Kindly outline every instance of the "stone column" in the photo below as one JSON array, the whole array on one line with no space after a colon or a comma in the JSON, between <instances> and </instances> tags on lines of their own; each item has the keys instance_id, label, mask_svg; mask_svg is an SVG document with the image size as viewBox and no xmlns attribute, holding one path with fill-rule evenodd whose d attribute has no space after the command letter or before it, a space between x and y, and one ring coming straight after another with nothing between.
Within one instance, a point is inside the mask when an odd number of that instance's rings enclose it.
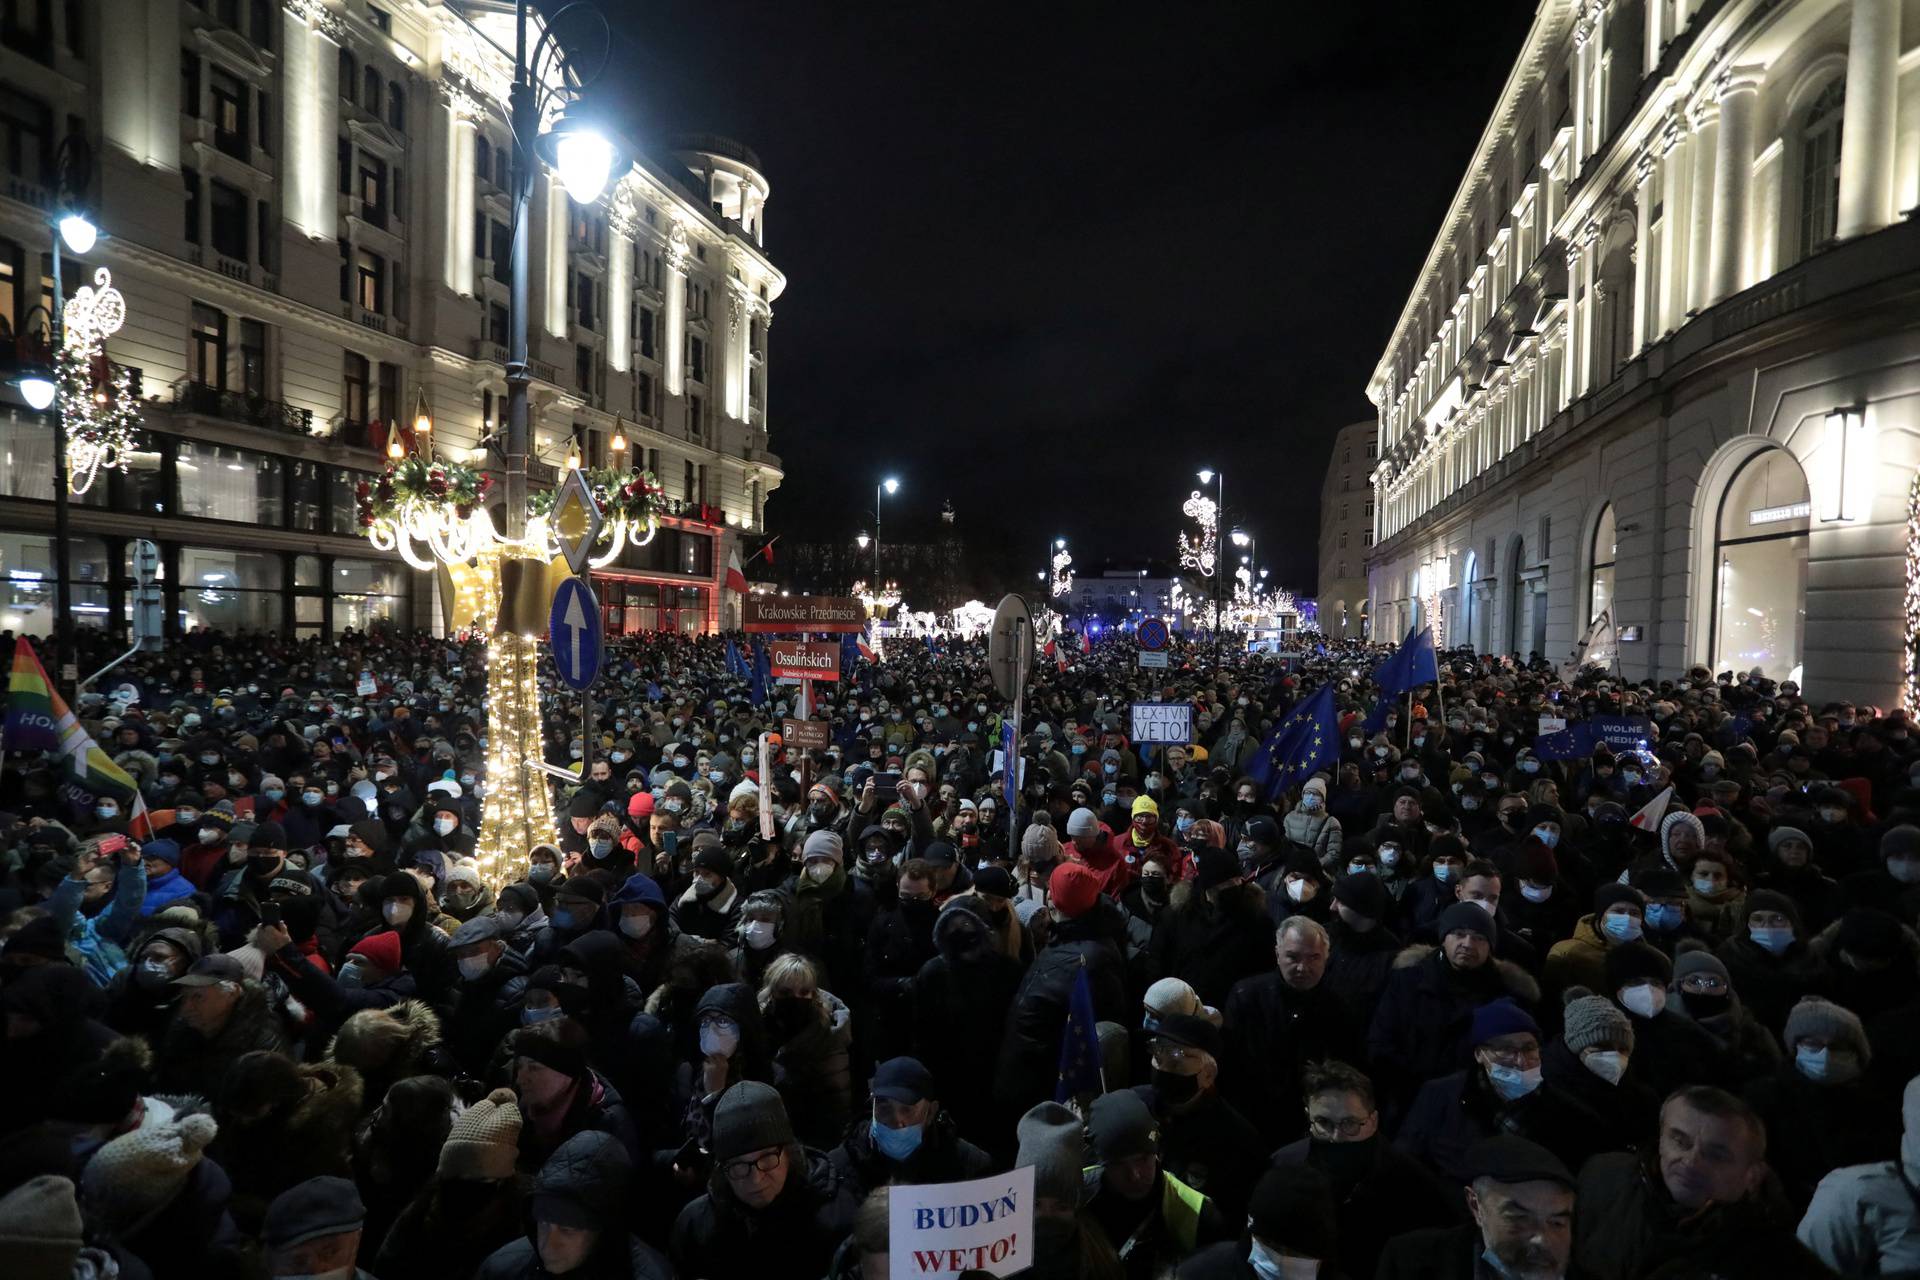
<instances>
[{"instance_id":1,"label":"stone column","mask_svg":"<svg viewBox=\"0 0 1920 1280\"><path fill-rule=\"evenodd\" d=\"M1714 196L1706 304L1713 304L1745 287L1753 146L1753 115L1757 105L1758 79L1734 74L1719 85L1720 117L1714 164Z\"/></svg>"},{"instance_id":2,"label":"stone column","mask_svg":"<svg viewBox=\"0 0 1920 1280\"><path fill-rule=\"evenodd\" d=\"M1687 258L1687 310L1692 313L1704 309L1709 299L1709 249L1712 242L1716 143L1719 120L1718 104L1710 98L1696 104L1691 113L1692 137L1688 145L1693 155L1689 188L1689 242Z\"/></svg>"},{"instance_id":3,"label":"stone column","mask_svg":"<svg viewBox=\"0 0 1920 1280\"><path fill-rule=\"evenodd\" d=\"M1581 348L1582 308L1585 296L1584 277L1585 254L1576 235L1567 248L1567 312L1565 354L1562 370L1565 402L1570 403L1579 397L1582 389L1580 352Z\"/></svg>"},{"instance_id":4,"label":"stone column","mask_svg":"<svg viewBox=\"0 0 1920 1280\"><path fill-rule=\"evenodd\" d=\"M1836 236L1843 239L1866 234L1886 226L1894 220L1895 141L1901 18L1901 0L1853 0L1846 76Z\"/></svg>"},{"instance_id":5,"label":"stone column","mask_svg":"<svg viewBox=\"0 0 1920 1280\"><path fill-rule=\"evenodd\" d=\"M1686 172L1685 130L1683 122L1675 120L1663 131L1658 142L1662 172L1661 268L1658 284L1657 308L1651 327L1652 336L1658 337L1679 327L1686 310L1685 284Z\"/></svg>"},{"instance_id":6,"label":"stone column","mask_svg":"<svg viewBox=\"0 0 1920 1280\"><path fill-rule=\"evenodd\" d=\"M335 240L338 234L338 212L335 191L339 95L337 54L343 31L338 19L315 5L313 25L291 6L283 12L283 62L281 177L284 219L311 240Z\"/></svg>"},{"instance_id":7,"label":"stone column","mask_svg":"<svg viewBox=\"0 0 1920 1280\"><path fill-rule=\"evenodd\" d=\"M462 107L461 100L450 101L449 168L446 195L449 204L447 284L457 294L469 298L475 294L475 219L477 208L475 189L476 122Z\"/></svg>"},{"instance_id":8,"label":"stone column","mask_svg":"<svg viewBox=\"0 0 1920 1280\"><path fill-rule=\"evenodd\" d=\"M1588 96L1589 82L1589 64L1594 52L1591 24L1583 17L1577 21L1574 33L1574 52L1571 69L1572 91L1572 109L1574 130L1569 170L1569 182L1578 175L1587 156L1590 142L1587 125L1589 110Z\"/></svg>"},{"instance_id":9,"label":"stone column","mask_svg":"<svg viewBox=\"0 0 1920 1280\"><path fill-rule=\"evenodd\" d=\"M546 262L545 330L552 337L566 339L571 335L567 303L568 278L570 271L568 248L570 200L556 175L549 174L547 181L548 209L544 250ZM571 367L570 350L565 365Z\"/></svg>"},{"instance_id":10,"label":"stone column","mask_svg":"<svg viewBox=\"0 0 1920 1280\"><path fill-rule=\"evenodd\" d=\"M1649 259L1651 244L1651 205L1654 194L1654 175L1657 169L1657 161L1652 154L1643 154L1635 161L1636 205L1631 340L1631 355L1645 348L1651 333L1656 331L1658 311L1656 296L1650 296L1657 288L1658 280L1650 280Z\"/></svg>"},{"instance_id":11,"label":"stone column","mask_svg":"<svg viewBox=\"0 0 1920 1280\"><path fill-rule=\"evenodd\" d=\"M658 335L663 347L662 354L665 373L665 391L668 396L679 397L685 394L686 295L688 247L685 229L676 222L671 229L665 255L666 269L663 282L665 301L663 331Z\"/></svg>"},{"instance_id":12,"label":"stone column","mask_svg":"<svg viewBox=\"0 0 1920 1280\"><path fill-rule=\"evenodd\" d=\"M623 209L617 206L609 216L608 319L607 327L609 364L614 370L624 373L631 369L633 340L630 326L634 293L633 274L635 220Z\"/></svg>"}]
</instances>

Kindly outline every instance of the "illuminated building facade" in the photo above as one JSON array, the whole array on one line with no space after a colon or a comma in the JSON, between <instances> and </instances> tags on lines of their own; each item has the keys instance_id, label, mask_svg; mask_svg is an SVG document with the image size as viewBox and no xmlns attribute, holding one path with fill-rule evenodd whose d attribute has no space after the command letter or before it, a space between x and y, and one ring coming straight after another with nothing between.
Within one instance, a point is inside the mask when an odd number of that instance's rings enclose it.
<instances>
[{"instance_id":1,"label":"illuminated building facade","mask_svg":"<svg viewBox=\"0 0 1920 1280\"><path fill-rule=\"evenodd\" d=\"M1599 611L1613 609L1627 676L1674 676L1693 663L1801 679L1813 698L1895 702L1903 675L1907 493L1920 454L1910 293L1920 282L1920 234L1908 216L1920 199L1920 63L1899 0L1544 0L1367 390L1379 413L1373 551L1367 566L1375 635L1393 637L1417 621L1433 622L1445 644L1563 659Z\"/></svg>"},{"instance_id":2,"label":"illuminated building facade","mask_svg":"<svg viewBox=\"0 0 1920 1280\"><path fill-rule=\"evenodd\" d=\"M107 355L136 374L144 434L133 466L73 500L75 617L85 624L126 617L133 537L160 543L168 625L326 634L370 624L435 625L434 580L370 549L357 524L354 486L384 465L393 442L501 469L508 317L510 4L477 18L491 43L440 3L417 0L115 0L110 5L19 4L0 34L0 315L10 359L50 304L56 148L70 136L85 140L84 199L105 234L87 257L63 262L67 291L107 265L130 313ZM763 249L768 184L752 151L726 139L699 136L639 160L592 205L577 205L546 171L535 182L530 225L533 489L550 486L573 453L589 466L648 466L663 484L670 510L657 537L595 577L609 630L730 626L739 602L722 588L729 551L764 528L765 503L783 476L767 436L768 327L785 279ZM52 430L9 385L0 396L0 628L42 635L51 624ZM431 438L413 440L411 425L424 409Z\"/></svg>"},{"instance_id":3,"label":"illuminated building facade","mask_svg":"<svg viewBox=\"0 0 1920 1280\"><path fill-rule=\"evenodd\" d=\"M1317 605L1320 630L1332 638L1355 639L1369 636L1366 561L1372 543L1374 499L1371 475L1378 457L1377 426L1370 420L1347 425L1338 432L1322 486L1320 508Z\"/></svg>"}]
</instances>

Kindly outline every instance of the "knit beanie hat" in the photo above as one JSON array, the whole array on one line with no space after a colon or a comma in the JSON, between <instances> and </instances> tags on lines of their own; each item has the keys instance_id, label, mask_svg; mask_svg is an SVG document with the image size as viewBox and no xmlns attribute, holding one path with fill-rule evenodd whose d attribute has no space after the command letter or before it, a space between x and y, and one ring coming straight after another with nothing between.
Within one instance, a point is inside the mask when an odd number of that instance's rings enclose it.
<instances>
[{"instance_id":1,"label":"knit beanie hat","mask_svg":"<svg viewBox=\"0 0 1920 1280\"><path fill-rule=\"evenodd\" d=\"M1920 828L1910 824L1901 824L1888 829L1880 838L1879 851L1882 858L1920 856Z\"/></svg>"},{"instance_id":2,"label":"knit beanie hat","mask_svg":"<svg viewBox=\"0 0 1920 1280\"><path fill-rule=\"evenodd\" d=\"M1623 988L1644 983L1651 983L1664 987L1671 977L1672 967L1666 956L1656 948L1641 940L1609 948L1604 959L1609 991L1617 992Z\"/></svg>"},{"instance_id":3,"label":"knit beanie hat","mask_svg":"<svg viewBox=\"0 0 1920 1280\"><path fill-rule=\"evenodd\" d=\"M1724 963L1708 948L1701 946L1679 951L1676 955L1673 968L1673 984L1677 986L1690 976L1697 973L1704 973L1717 977L1731 988L1731 975Z\"/></svg>"},{"instance_id":4,"label":"knit beanie hat","mask_svg":"<svg viewBox=\"0 0 1920 1280\"><path fill-rule=\"evenodd\" d=\"M6 1274L14 1280L71 1280L78 1255L84 1243L83 1223L74 1185L67 1177L44 1175L33 1177L0 1198L0 1257L6 1260Z\"/></svg>"},{"instance_id":5,"label":"knit beanie hat","mask_svg":"<svg viewBox=\"0 0 1920 1280\"><path fill-rule=\"evenodd\" d=\"M513 1175L518 1152L517 1147L522 1121L515 1094L510 1089L498 1088L454 1119L439 1156L437 1174L443 1180L502 1181Z\"/></svg>"},{"instance_id":6,"label":"knit beanie hat","mask_svg":"<svg viewBox=\"0 0 1920 1280\"><path fill-rule=\"evenodd\" d=\"M1086 1164L1086 1146L1080 1118L1060 1103L1044 1102L1036 1105L1021 1117L1017 1125L1018 1146L1015 1168L1033 1165L1035 1197L1048 1197L1068 1205L1078 1206L1082 1190L1082 1171Z\"/></svg>"},{"instance_id":7,"label":"knit beanie hat","mask_svg":"<svg viewBox=\"0 0 1920 1280\"><path fill-rule=\"evenodd\" d=\"M1077 808L1068 816L1067 831L1070 837L1085 834L1096 834L1100 826L1098 817L1089 807Z\"/></svg>"},{"instance_id":8,"label":"knit beanie hat","mask_svg":"<svg viewBox=\"0 0 1920 1280\"><path fill-rule=\"evenodd\" d=\"M1553 851L1535 836L1528 835L1515 861L1515 871L1519 879L1537 884L1551 884L1558 878L1557 859Z\"/></svg>"},{"instance_id":9,"label":"knit beanie hat","mask_svg":"<svg viewBox=\"0 0 1920 1280\"><path fill-rule=\"evenodd\" d=\"M1699 818L1681 809L1669 814L1662 819L1660 829L1660 846L1663 854L1670 854L1672 834L1677 828L1686 827L1691 828L1696 840L1696 846L1703 846L1706 838L1705 829Z\"/></svg>"},{"instance_id":10,"label":"knit beanie hat","mask_svg":"<svg viewBox=\"0 0 1920 1280\"><path fill-rule=\"evenodd\" d=\"M218 1130L212 1115L197 1112L146 1125L108 1141L93 1154L82 1171L81 1184L89 1213L99 1225L123 1235L130 1234L173 1200L182 1190Z\"/></svg>"},{"instance_id":11,"label":"knit beanie hat","mask_svg":"<svg viewBox=\"0 0 1920 1280\"><path fill-rule=\"evenodd\" d=\"M1474 1012L1471 1024L1470 1043L1476 1047L1498 1037L1520 1033L1529 1033L1539 1039L1540 1029L1532 1016L1510 996L1503 996L1478 1007Z\"/></svg>"},{"instance_id":12,"label":"knit beanie hat","mask_svg":"<svg viewBox=\"0 0 1920 1280\"><path fill-rule=\"evenodd\" d=\"M1320 775L1314 775L1302 787L1302 795L1310 792L1318 794L1324 799L1328 792L1328 785L1326 779Z\"/></svg>"},{"instance_id":13,"label":"knit beanie hat","mask_svg":"<svg viewBox=\"0 0 1920 1280\"><path fill-rule=\"evenodd\" d=\"M814 831L807 836L803 846L803 861L818 858L827 858L837 867L843 864L843 847L840 835L824 829Z\"/></svg>"},{"instance_id":14,"label":"knit beanie hat","mask_svg":"<svg viewBox=\"0 0 1920 1280\"><path fill-rule=\"evenodd\" d=\"M1881 910L1870 907L1855 907L1842 916L1834 933L1833 942L1835 951L1851 956L1874 961L1890 962L1898 959L1907 946L1905 929L1896 918Z\"/></svg>"},{"instance_id":15,"label":"knit beanie hat","mask_svg":"<svg viewBox=\"0 0 1920 1280\"><path fill-rule=\"evenodd\" d=\"M1475 933L1492 945L1496 938L1497 928L1493 915L1483 908L1468 901L1457 901L1441 913L1436 924L1436 936L1443 942L1449 934L1458 931Z\"/></svg>"},{"instance_id":16,"label":"knit beanie hat","mask_svg":"<svg viewBox=\"0 0 1920 1280\"><path fill-rule=\"evenodd\" d=\"M1563 1040L1576 1055L1588 1047L1614 1049L1630 1054L1634 1046L1634 1033L1628 1015L1607 998L1587 992L1585 988L1576 986L1566 989L1563 1016Z\"/></svg>"},{"instance_id":17,"label":"knit beanie hat","mask_svg":"<svg viewBox=\"0 0 1920 1280\"><path fill-rule=\"evenodd\" d=\"M1334 883L1333 895L1335 900L1366 919L1379 920L1386 914L1387 894L1384 885L1375 873L1367 871L1340 876Z\"/></svg>"},{"instance_id":18,"label":"knit beanie hat","mask_svg":"<svg viewBox=\"0 0 1920 1280\"><path fill-rule=\"evenodd\" d=\"M1248 1204L1248 1231L1262 1242L1293 1254L1324 1260L1335 1253L1334 1235L1337 1212L1329 1176L1315 1166L1302 1163L1276 1166L1263 1173L1253 1189Z\"/></svg>"},{"instance_id":19,"label":"knit beanie hat","mask_svg":"<svg viewBox=\"0 0 1920 1280\"><path fill-rule=\"evenodd\" d=\"M1796 827L1783 825L1774 828L1768 835L1767 840L1769 852L1777 852L1782 844L1789 840L1796 840L1812 848L1812 841L1803 830Z\"/></svg>"},{"instance_id":20,"label":"knit beanie hat","mask_svg":"<svg viewBox=\"0 0 1920 1280\"><path fill-rule=\"evenodd\" d=\"M1049 876L1048 891L1053 905L1069 918L1078 918L1093 909L1101 893L1101 877L1091 868L1081 863L1069 862L1057 866Z\"/></svg>"},{"instance_id":21,"label":"knit beanie hat","mask_svg":"<svg viewBox=\"0 0 1920 1280\"><path fill-rule=\"evenodd\" d=\"M1157 1155L1160 1135L1158 1123L1144 1100L1129 1088L1114 1092L1105 1093L1094 1099L1089 1110L1087 1126L1094 1162L1103 1165L1142 1155Z\"/></svg>"},{"instance_id":22,"label":"knit beanie hat","mask_svg":"<svg viewBox=\"0 0 1920 1280\"><path fill-rule=\"evenodd\" d=\"M570 1021L555 1020L516 1030L510 1035L510 1046L513 1056L526 1058L574 1080L584 1079L589 1073L585 1033Z\"/></svg>"},{"instance_id":23,"label":"knit beanie hat","mask_svg":"<svg viewBox=\"0 0 1920 1280\"><path fill-rule=\"evenodd\" d=\"M1027 827L1022 834L1020 850L1022 855L1036 862L1056 861L1060 855L1061 847L1058 835L1051 823L1046 821L1035 821Z\"/></svg>"},{"instance_id":24,"label":"knit beanie hat","mask_svg":"<svg viewBox=\"0 0 1920 1280\"><path fill-rule=\"evenodd\" d=\"M711 1154L716 1162L723 1162L753 1152L776 1146L784 1147L794 1143L794 1134L783 1100L773 1086L750 1080L737 1083L724 1092L716 1105L712 1119Z\"/></svg>"},{"instance_id":25,"label":"knit beanie hat","mask_svg":"<svg viewBox=\"0 0 1920 1280\"><path fill-rule=\"evenodd\" d=\"M403 967L402 948L398 933L391 930L384 930L361 939L350 948L348 954L361 956L386 973L396 973Z\"/></svg>"},{"instance_id":26,"label":"knit beanie hat","mask_svg":"<svg viewBox=\"0 0 1920 1280\"><path fill-rule=\"evenodd\" d=\"M1787 1018L1783 1040L1789 1051L1793 1050L1801 1037L1814 1037L1826 1041L1829 1045L1849 1049L1856 1054L1863 1069L1871 1062L1871 1049L1860 1018L1847 1008L1816 996L1805 996L1795 1005Z\"/></svg>"},{"instance_id":27,"label":"knit beanie hat","mask_svg":"<svg viewBox=\"0 0 1920 1280\"><path fill-rule=\"evenodd\" d=\"M1645 909L1645 894L1633 887L1613 880L1602 885L1596 890L1593 901L1593 913L1598 925L1598 917L1603 916L1612 905L1625 904Z\"/></svg>"}]
</instances>

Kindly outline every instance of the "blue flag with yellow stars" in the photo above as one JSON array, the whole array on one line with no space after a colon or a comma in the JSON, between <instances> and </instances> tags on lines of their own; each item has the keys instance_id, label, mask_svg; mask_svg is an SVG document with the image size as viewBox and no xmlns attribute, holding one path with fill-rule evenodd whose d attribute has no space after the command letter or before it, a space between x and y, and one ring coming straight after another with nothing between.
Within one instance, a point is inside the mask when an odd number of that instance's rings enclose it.
<instances>
[{"instance_id":1,"label":"blue flag with yellow stars","mask_svg":"<svg viewBox=\"0 0 1920 1280\"><path fill-rule=\"evenodd\" d=\"M1063 1103L1079 1094L1104 1092L1104 1078L1098 1038L1097 1022L1086 964L1082 958L1070 996L1059 1059L1055 1101Z\"/></svg>"},{"instance_id":2,"label":"blue flag with yellow stars","mask_svg":"<svg viewBox=\"0 0 1920 1280\"><path fill-rule=\"evenodd\" d=\"M1340 733L1333 685L1329 683L1286 715L1251 760L1246 772L1249 778L1263 786L1269 798L1286 787L1302 782L1316 771L1337 762Z\"/></svg>"}]
</instances>

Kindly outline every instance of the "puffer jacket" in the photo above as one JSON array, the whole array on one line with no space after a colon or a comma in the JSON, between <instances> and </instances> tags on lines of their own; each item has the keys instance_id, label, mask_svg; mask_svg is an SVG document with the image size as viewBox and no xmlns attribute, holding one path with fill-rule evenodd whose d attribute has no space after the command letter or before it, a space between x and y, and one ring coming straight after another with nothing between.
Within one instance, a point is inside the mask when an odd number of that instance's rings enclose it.
<instances>
[{"instance_id":1,"label":"puffer jacket","mask_svg":"<svg viewBox=\"0 0 1920 1280\"><path fill-rule=\"evenodd\" d=\"M582 1266L566 1273L572 1280L671 1280L673 1272L665 1257L626 1230L626 1210L632 1178L632 1161L627 1151L608 1132L586 1131L575 1134L554 1150L535 1176L531 1197L536 1205L543 1200L563 1201L590 1220L600 1233L592 1254ZM549 1274L541 1265L536 1244L538 1212L529 1216L525 1237L508 1243L488 1257L475 1274L477 1280L532 1280Z\"/></svg>"},{"instance_id":2,"label":"puffer jacket","mask_svg":"<svg viewBox=\"0 0 1920 1280\"><path fill-rule=\"evenodd\" d=\"M1823 1263L1845 1276L1889 1276L1920 1272L1920 1198L1913 1190L1920 1182L1920 1080L1913 1080L1905 1088L1903 1104L1905 1130L1897 1159L1836 1168L1821 1179L1796 1235Z\"/></svg>"},{"instance_id":3,"label":"puffer jacket","mask_svg":"<svg viewBox=\"0 0 1920 1280\"><path fill-rule=\"evenodd\" d=\"M1343 845L1343 832L1340 820L1329 813L1323 808L1313 814L1295 806L1282 821L1282 831L1286 840L1311 850L1322 866L1333 875L1345 870L1340 864Z\"/></svg>"},{"instance_id":4,"label":"puffer jacket","mask_svg":"<svg viewBox=\"0 0 1920 1280\"><path fill-rule=\"evenodd\" d=\"M825 1007L825 1015L799 1030L774 1050L774 1079L801 1142L830 1142L845 1130L851 1111L851 1072L852 1017L849 1007L830 991L820 990L817 995Z\"/></svg>"}]
</instances>

